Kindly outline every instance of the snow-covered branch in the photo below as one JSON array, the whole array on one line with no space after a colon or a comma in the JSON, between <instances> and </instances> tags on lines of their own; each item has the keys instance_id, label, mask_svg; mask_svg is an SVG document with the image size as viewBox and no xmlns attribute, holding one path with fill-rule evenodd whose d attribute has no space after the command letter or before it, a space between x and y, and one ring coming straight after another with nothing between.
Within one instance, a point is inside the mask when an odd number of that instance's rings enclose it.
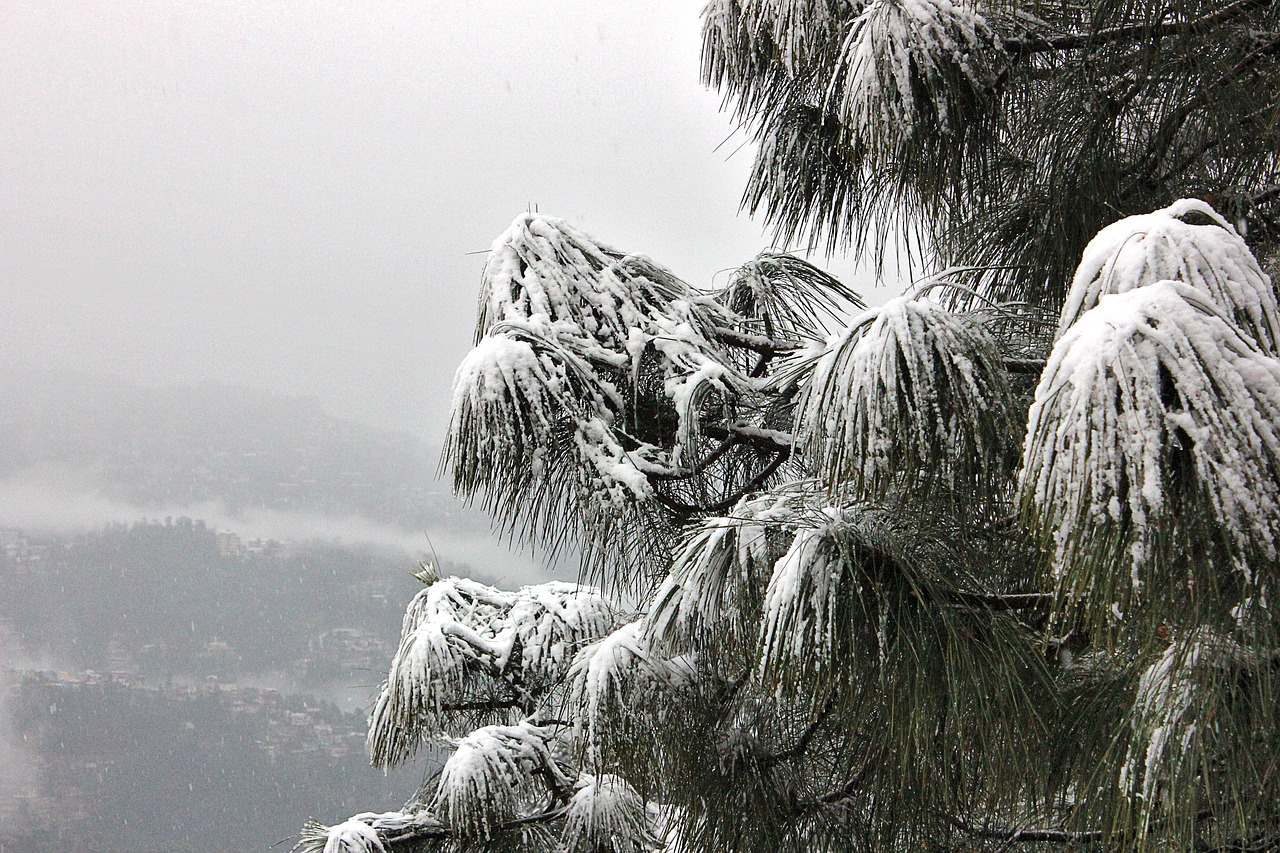
<instances>
[{"instance_id":1,"label":"snow-covered branch","mask_svg":"<svg viewBox=\"0 0 1280 853\"><path fill-rule=\"evenodd\" d=\"M393 764L411 755L423 738L440 732L456 714L494 712L501 718L531 713L539 696L562 679L579 647L608 633L618 621L618 613L592 588L557 582L527 587L511 594L466 579L448 578L434 581L415 598L406 612L401 642L370 719L369 746L375 765Z\"/></svg>"},{"instance_id":2,"label":"snow-covered branch","mask_svg":"<svg viewBox=\"0 0 1280 853\"><path fill-rule=\"evenodd\" d=\"M806 345L800 342L772 338L762 335L749 334L726 328L716 328L714 332L717 338L726 344L750 350L763 355L774 355L791 352L802 348Z\"/></svg>"},{"instance_id":3,"label":"snow-covered branch","mask_svg":"<svg viewBox=\"0 0 1280 853\"><path fill-rule=\"evenodd\" d=\"M975 9L976 4L937 0L870 0L850 28L824 100L845 127L857 128L860 135L889 149L927 122L949 131L963 124L966 103L976 101L971 95L992 83L1000 42L989 22Z\"/></svg>"},{"instance_id":4,"label":"snow-covered branch","mask_svg":"<svg viewBox=\"0 0 1280 853\"><path fill-rule=\"evenodd\" d=\"M813 367L796 410L796 429L804 455L811 460L820 476L828 485L869 493L880 490L895 480L924 480L971 487L998 477L1012 466L1007 440L1009 392L1003 366L992 339L976 324L929 301L898 298L855 319L841 335L833 337Z\"/></svg>"},{"instance_id":5,"label":"snow-covered branch","mask_svg":"<svg viewBox=\"0 0 1280 853\"><path fill-rule=\"evenodd\" d=\"M1280 338L1280 320L1275 289L1238 232L1212 208L1202 201L1185 199L1153 213L1124 218L1102 229L1086 247L1061 313L1058 331L1059 338L1105 294L1120 293L1166 280L1180 281L1199 291L1223 311L1265 351L1275 356ZM1207 224L1192 224L1186 220L1199 216Z\"/></svg>"},{"instance_id":6,"label":"snow-covered branch","mask_svg":"<svg viewBox=\"0 0 1280 853\"><path fill-rule=\"evenodd\" d=\"M1237 330L1203 292L1180 282L1163 282L1103 297L1065 332L1054 347L1031 407L1022 474L1024 499L1037 524L1053 537L1058 575L1072 599L1087 594L1119 615L1150 586L1169 593L1166 567L1193 553L1207 591L1216 587L1222 547L1247 577L1252 556L1274 560L1280 525L1280 364Z\"/></svg>"}]
</instances>

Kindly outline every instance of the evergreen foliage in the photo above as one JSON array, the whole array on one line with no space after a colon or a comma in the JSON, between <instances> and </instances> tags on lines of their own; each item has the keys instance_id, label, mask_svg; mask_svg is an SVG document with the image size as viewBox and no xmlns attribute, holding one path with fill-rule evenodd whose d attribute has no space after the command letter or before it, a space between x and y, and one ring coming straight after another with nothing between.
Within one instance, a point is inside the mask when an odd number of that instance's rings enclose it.
<instances>
[{"instance_id":1,"label":"evergreen foliage","mask_svg":"<svg viewBox=\"0 0 1280 853\"><path fill-rule=\"evenodd\" d=\"M717 292L697 290L649 259L611 249L558 220L526 213L495 244L485 271L476 347L458 370L447 456L458 494L482 497L504 525L550 550L574 542L586 556L583 585L549 584L508 593L426 571L369 730L374 762L397 762L427 738L457 737L451 759L402 810L306 830L305 850L828 851L867 849L1265 850L1280 847L1280 625L1270 609L1280 538L1280 371L1276 293L1256 254L1272 246L1280 11L1269 1L1200 0L1179 4L933 0L712 0L706 11L706 72L760 142L746 206L764 211L785 238L805 235L860 247L898 231L940 278L870 312L846 287L795 256L762 254Z\"/></svg>"}]
</instances>

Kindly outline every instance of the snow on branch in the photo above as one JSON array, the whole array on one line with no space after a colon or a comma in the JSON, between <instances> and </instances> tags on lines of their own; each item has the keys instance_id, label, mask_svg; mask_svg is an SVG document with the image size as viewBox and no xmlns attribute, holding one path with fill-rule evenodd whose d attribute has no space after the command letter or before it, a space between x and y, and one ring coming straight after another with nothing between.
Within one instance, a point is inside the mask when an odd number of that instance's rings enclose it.
<instances>
[{"instance_id":1,"label":"snow on branch","mask_svg":"<svg viewBox=\"0 0 1280 853\"><path fill-rule=\"evenodd\" d=\"M748 104L756 103L768 90L767 81L780 74L797 76L835 41L855 5L839 0L712 0L704 10L703 74L705 79Z\"/></svg>"},{"instance_id":2,"label":"snow on branch","mask_svg":"<svg viewBox=\"0 0 1280 853\"><path fill-rule=\"evenodd\" d=\"M795 690L800 683L811 684L814 677L828 676L840 666L838 654L847 650L844 636L850 629L849 613L844 609L852 602L848 583L853 572L842 544L842 519L836 509L827 512L826 524L800 529L795 535L790 548L776 563L766 594L760 631L760 675L766 684L782 687L790 683Z\"/></svg>"},{"instance_id":3,"label":"snow on branch","mask_svg":"<svg viewBox=\"0 0 1280 853\"><path fill-rule=\"evenodd\" d=\"M551 582L522 588L517 594L506 619L520 653L519 665L523 684L546 688L559 682L567 671L580 647L586 642L608 635L618 624L619 614L595 589L564 582Z\"/></svg>"},{"instance_id":4,"label":"snow on branch","mask_svg":"<svg viewBox=\"0 0 1280 853\"><path fill-rule=\"evenodd\" d=\"M1105 294L1120 293L1166 280L1181 281L1206 295L1264 350L1275 356L1280 339L1280 327L1275 290L1241 236L1204 201L1185 199L1154 213L1127 217L1102 229L1086 247L1061 313L1058 338ZM1198 217L1208 222L1196 225L1186 220Z\"/></svg>"},{"instance_id":5,"label":"snow on branch","mask_svg":"<svg viewBox=\"0 0 1280 853\"><path fill-rule=\"evenodd\" d=\"M340 824L328 828L322 853L386 853L386 849L373 826L358 815Z\"/></svg>"},{"instance_id":6,"label":"snow on branch","mask_svg":"<svg viewBox=\"0 0 1280 853\"><path fill-rule=\"evenodd\" d=\"M1119 615L1144 588L1161 580L1160 564L1191 554L1199 572L1211 571L1215 543L1234 552L1233 562L1248 574L1251 557L1274 561L1280 529L1280 364L1237 331L1203 292L1181 282L1160 282L1121 294L1105 295L1064 333L1053 349L1030 409L1021 479L1025 505L1037 525L1053 538L1060 581L1069 600L1088 594ZM1203 594L1219 586L1212 573L1198 586Z\"/></svg>"},{"instance_id":7,"label":"snow on branch","mask_svg":"<svg viewBox=\"0 0 1280 853\"><path fill-rule=\"evenodd\" d=\"M444 457L452 463L456 488L467 495L483 484L501 491L519 482L511 467L512 458L529 459L527 476L540 477L547 458L566 453L576 456L582 470L583 485L597 499L611 504L649 495L649 485L632 454L624 450L613 427L614 411L622 406L619 394L591 365L552 336L546 323L501 324L466 356L455 374L451 420Z\"/></svg>"},{"instance_id":8,"label":"snow on branch","mask_svg":"<svg viewBox=\"0 0 1280 853\"><path fill-rule=\"evenodd\" d=\"M455 373L452 406L453 416L449 436L451 458L455 458L455 468L473 477L492 463L494 454L527 447L536 464L539 449L551 441L553 429L571 415L573 404L558 392L565 383L569 364L554 351L540 353L532 340L506 336L484 338L463 360ZM464 437L472 433L484 435L485 441L464 443Z\"/></svg>"},{"instance_id":9,"label":"snow on branch","mask_svg":"<svg viewBox=\"0 0 1280 853\"><path fill-rule=\"evenodd\" d=\"M505 824L519 817L523 809L536 803L546 786L533 784L535 773L549 774L551 786L558 789L571 788L572 782L556 762L552 752L552 735L545 729L527 722L514 725L497 725L482 727L462 738L441 771L431 806L442 822L464 839L489 840Z\"/></svg>"},{"instance_id":10,"label":"snow on branch","mask_svg":"<svg viewBox=\"0 0 1280 853\"><path fill-rule=\"evenodd\" d=\"M962 126L966 117L958 114L982 101L978 94L992 82L991 55L999 49L999 40L992 28L968 0L870 0L849 30L827 93L827 103L843 124L869 139L885 139L888 143L912 136L916 127L928 124L949 131Z\"/></svg>"},{"instance_id":11,"label":"snow on branch","mask_svg":"<svg viewBox=\"0 0 1280 853\"><path fill-rule=\"evenodd\" d=\"M736 398L750 392L750 383L740 376L723 353L714 350L688 322L656 317L650 339L645 343L661 356L662 392L678 417L671 463L675 467L684 463L685 449L692 446L700 431L699 410L709 395L717 394L724 398Z\"/></svg>"},{"instance_id":12,"label":"snow on branch","mask_svg":"<svg viewBox=\"0 0 1280 853\"><path fill-rule=\"evenodd\" d=\"M932 481L950 477L949 485L982 486L1013 466L1007 435L1009 426L1007 377L994 342L978 325L927 300L897 298L855 319L842 335L834 336L813 368L797 408L796 427L803 451L830 489L850 485L854 490L877 491L893 480Z\"/></svg>"},{"instance_id":13,"label":"snow on branch","mask_svg":"<svg viewBox=\"0 0 1280 853\"><path fill-rule=\"evenodd\" d=\"M566 853L646 853L655 847L650 830L646 802L625 779L613 774L583 775L579 779L579 786L568 805L560 849Z\"/></svg>"},{"instance_id":14,"label":"snow on branch","mask_svg":"<svg viewBox=\"0 0 1280 853\"><path fill-rule=\"evenodd\" d=\"M449 836L448 830L428 811L412 812L360 813L339 824L329 827L313 822L304 827L294 853L391 853L401 843L406 841L443 840Z\"/></svg>"},{"instance_id":15,"label":"snow on branch","mask_svg":"<svg viewBox=\"0 0 1280 853\"><path fill-rule=\"evenodd\" d=\"M795 523L795 504L804 497L798 493L780 493L741 501L727 516L708 518L689 534L676 557L669 574L653 598L646 621L646 634L655 646L676 653L712 647L723 643L726 635L738 640L755 631L762 581L782 553L779 540L784 536L783 526Z\"/></svg>"},{"instance_id":16,"label":"snow on branch","mask_svg":"<svg viewBox=\"0 0 1280 853\"><path fill-rule=\"evenodd\" d=\"M1151 830L1153 821L1169 813L1169 804L1187 799L1192 807L1173 810L1175 814L1194 815L1211 761L1206 761L1214 740L1234 730L1232 702L1223 696L1239 695L1248 674L1256 675L1260 657L1255 649L1245 647L1232 638L1202 627L1173 643L1142 673L1129 717L1130 740L1117 782L1122 794L1136 807L1138 826L1143 831ZM1258 715L1267 716L1266 708L1253 707L1253 724L1245 723L1245 742L1252 742Z\"/></svg>"},{"instance_id":17,"label":"snow on branch","mask_svg":"<svg viewBox=\"0 0 1280 853\"><path fill-rule=\"evenodd\" d=\"M737 270L726 288L717 294L718 298L757 333L772 338L782 333L813 339L820 339L827 336L831 322L842 323L850 311L866 308L864 302L855 292L827 273L804 260L784 253L764 252Z\"/></svg>"},{"instance_id":18,"label":"snow on branch","mask_svg":"<svg viewBox=\"0 0 1280 853\"><path fill-rule=\"evenodd\" d=\"M578 339L589 357L595 356L591 343L608 356L631 351L633 329L645 329L654 318L666 318L688 323L699 331L724 325L729 315L715 301L696 292L670 272L644 256L626 254L597 241L560 219L529 213L518 216L507 231L494 242L485 265L476 341L480 342L498 323L528 321L541 316L549 321L557 337Z\"/></svg>"},{"instance_id":19,"label":"snow on branch","mask_svg":"<svg viewBox=\"0 0 1280 853\"><path fill-rule=\"evenodd\" d=\"M477 343L457 371L444 462L453 468L455 490L467 498L483 489L487 506L509 524L552 548L577 538L587 551L602 549L623 522L655 496L651 475L669 479L683 474L692 446L701 445L704 411L728 409L733 401L756 392L758 383L744 374L745 358L730 354L718 331L736 326L740 319L711 295L699 292L643 256L625 255L586 236L561 220L525 213L495 243L486 266Z\"/></svg>"},{"instance_id":20,"label":"snow on branch","mask_svg":"<svg viewBox=\"0 0 1280 853\"><path fill-rule=\"evenodd\" d=\"M643 621L637 620L621 627L603 639L580 650L569 672L569 707L576 709L576 720L589 760L597 764L601 761L604 747L609 735L623 730L629 718L645 713L644 695L682 682L689 676L687 663L679 659L667 659L655 653L649 646Z\"/></svg>"},{"instance_id":21,"label":"snow on branch","mask_svg":"<svg viewBox=\"0 0 1280 853\"><path fill-rule=\"evenodd\" d=\"M758 675L764 687L784 695L810 699L824 694L818 687L841 673L848 674L852 657L883 658L890 650L890 610L908 599L916 602L945 600L922 573L926 561L936 561L933 540L896 510L891 512L871 504L855 503L842 506L812 506L796 511L784 530L793 534L788 550L775 562L764 598L758 630Z\"/></svg>"},{"instance_id":22,"label":"snow on branch","mask_svg":"<svg viewBox=\"0 0 1280 853\"><path fill-rule=\"evenodd\" d=\"M362 813L329 828L313 821L304 828L294 853L391 853L398 850L449 849L534 849L529 842L565 853L647 853L663 846L658 837L672 835L661 811L645 801L625 779L613 774L581 774L571 779L554 759L554 740L545 738L546 732L530 725L485 728L460 741L452 768L447 765L431 804L409 812ZM549 773L558 793L549 799L536 793L547 785L531 783L536 775L541 783ZM441 820L445 811L456 818L451 824Z\"/></svg>"},{"instance_id":23,"label":"snow on branch","mask_svg":"<svg viewBox=\"0 0 1280 853\"><path fill-rule=\"evenodd\" d=\"M593 588L558 582L526 587L512 594L461 577L435 580L414 598L406 612L400 644L370 718L368 741L374 765L392 765L410 756L425 737L438 733L456 711L483 712L488 708L501 719L531 712L533 701L563 677L580 646L608 633L618 621L617 613Z\"/></svg>"}]
</instances>

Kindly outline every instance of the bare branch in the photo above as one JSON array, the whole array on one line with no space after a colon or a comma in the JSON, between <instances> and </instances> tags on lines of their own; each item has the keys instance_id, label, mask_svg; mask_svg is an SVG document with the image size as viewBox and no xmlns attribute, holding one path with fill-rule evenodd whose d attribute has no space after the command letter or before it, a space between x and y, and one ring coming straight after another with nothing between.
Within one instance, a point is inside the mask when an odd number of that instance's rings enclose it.
<instances>
[{"instance_id":1,"label":"bare branch","mask_svg":"<svg viewBox=\"0 0 1280 853\"><path fill-rule=\"evenodd\" d=\"M1009 374L1024 375L1039 375L1043 370L1046 363L1044 360L1032 359L1005 359L1004 364L1005 369Z\"/></svg>"},{"instance_id":2,"label":"bare branch","mask_svg":"<svg viewBox=\"0 0 1280 853\"><path fill-rule=\"evenodd\" d=\"M706 505L691 505L655 492L654 498L662 505L682 515L707 514L722 512L736 505L743 497L756 491L766 482L791 455L790 447L778 452L772 461L754 477L738 490L720 501Z\"/></svg>"},{"instance_id":3,"label":"bare branch","mask_svg":"<svg viewBox=\"0 0 1280 853\"><path fill-rule=\"evenodd\" d=\"M703 433L709 437L721 439L733 436L743 443L749 444L763 450L788 453L793 449L794 439L790 433L749 426L744 424L733 424L725 426L715 425L703 427Z\"/></svg>"}]
</instances>

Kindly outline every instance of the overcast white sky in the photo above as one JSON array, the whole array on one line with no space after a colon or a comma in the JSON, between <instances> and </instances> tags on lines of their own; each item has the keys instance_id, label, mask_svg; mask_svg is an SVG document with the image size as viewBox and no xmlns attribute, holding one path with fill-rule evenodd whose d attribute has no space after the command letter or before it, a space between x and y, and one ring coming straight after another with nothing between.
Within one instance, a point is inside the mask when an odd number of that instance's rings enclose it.
<instances>
[{"instance_id":1,"label":"overcast white sky","mask_svg":"<svg viewBox=\"0 0 1280 853\"><path fill-rule=\"evenodd\" d=\"M470 345L483 252L516 213L534 205L626 250L646 252L698 285L768 245L760 225L736 214L750 161L741 133L717 150L734 126L699 80L700 26L698 0L545 0L541 2L352 0L4 0L0 7L0 344L5 359L161 383L215 380L320 398L331 411L379 425L412 429L434 444L444 435L451 373Z\"/></svg>"}]
</instances>

